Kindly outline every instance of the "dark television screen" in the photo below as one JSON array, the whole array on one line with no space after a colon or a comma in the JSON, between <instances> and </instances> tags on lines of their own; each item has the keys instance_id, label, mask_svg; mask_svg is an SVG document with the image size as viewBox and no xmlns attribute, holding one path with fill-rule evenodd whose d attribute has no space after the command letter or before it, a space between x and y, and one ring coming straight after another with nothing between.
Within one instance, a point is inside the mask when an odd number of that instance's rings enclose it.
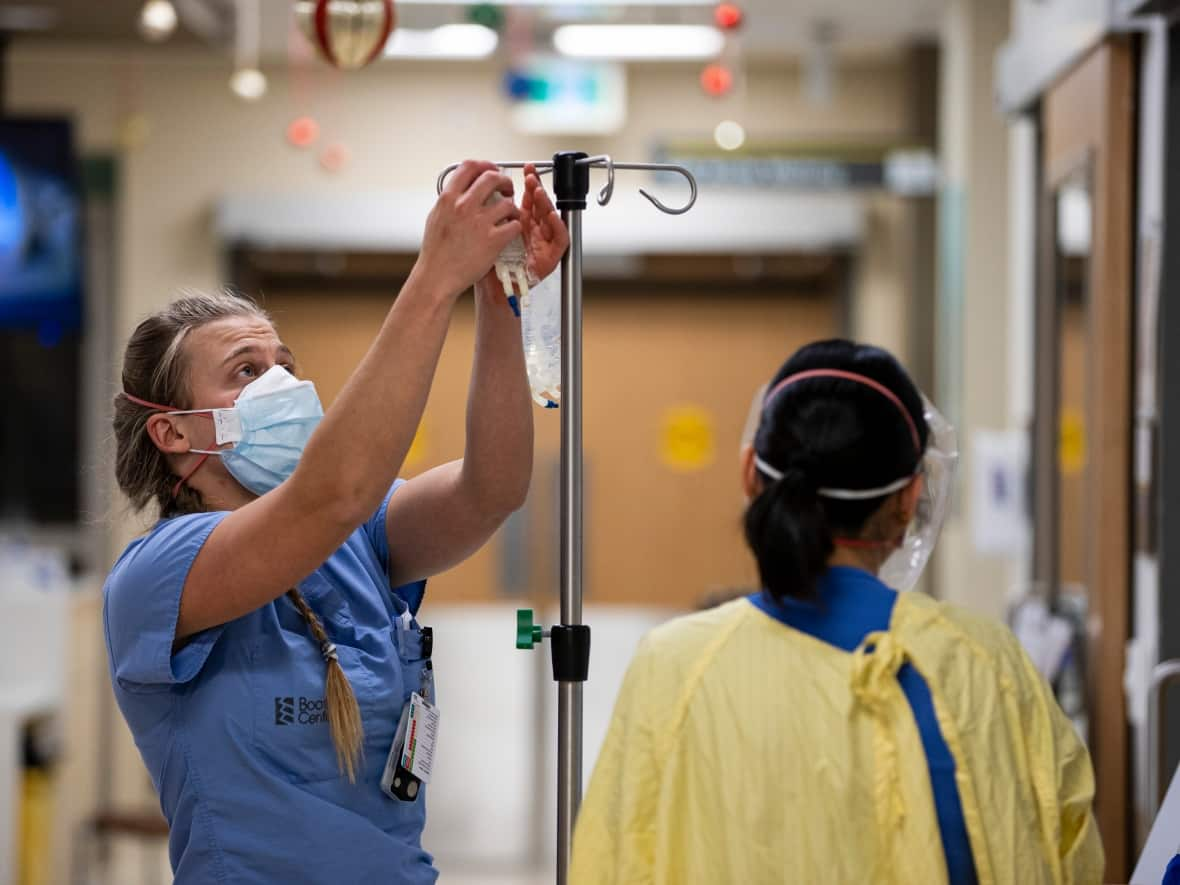
<instances>
[{"instance_id":1,"label":"dark television screen","mask_svg":"<svg viewBox=\"0 0 1180 885\"><path fill-rule=\"evenodd\" d=\"M80 395L83 286L82 186L70 123L62 119L0 118L0 399L4 404L6 417L0 418L0 522L71 524L79 518Z\"/></svg>"},{"instance_id":2,"label":"dark television screen","mask_svg":"<svg viewBox=\"0 0 1180 885\"><path fill-rule=\"evenodd\" d=\"M0 327L34 328L51 341L64 330L76 328L80 324L82 291L81 198L79 169L68 120L0 118Z\"/></svg>"}]
</instances>

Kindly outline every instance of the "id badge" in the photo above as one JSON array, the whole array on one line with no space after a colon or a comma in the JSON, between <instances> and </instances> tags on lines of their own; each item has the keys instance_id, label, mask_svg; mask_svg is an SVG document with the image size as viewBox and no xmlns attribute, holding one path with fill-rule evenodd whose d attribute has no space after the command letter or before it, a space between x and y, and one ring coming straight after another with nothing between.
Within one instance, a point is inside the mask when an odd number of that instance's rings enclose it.
<instances>
[{"instance_id":1,"label":"id badge","mask_svg":"<svg viewBox=\"0 0 1180 885\"><path fill-rule=\"evenodd\" d=\"M440 719L440 711L420 693L415 692L403 710L395 738L384 769L381 784L383 792L395 800L414 802L420 793L422 786L431 780Z\"/></svg>"},{"instance_id":2,"label":"id badge","mask_svg":"<svg viewBox=\"0 0 1180 885\"><path fill-rule=\"evenodd\" d=\"M413 693L408 708L408 718L405 739L399 763L399 767L409 772L424 784L430 781L432 774L440 717L439 709L431 704L421 694Z\"/></svg>"},{"instance_id":3,"label":"id badge","mask_svg":"<svg viewBox=\"0 0 1180 885\"><path fill-rule=\"evenodd\" d=\"M410 704L407 704L403 709L393 743L385 765L381 781L382 791L392 799L411 802L416 800L421 788L421 781L400 765L409 721Z\"/></svg>"}]
</instances>

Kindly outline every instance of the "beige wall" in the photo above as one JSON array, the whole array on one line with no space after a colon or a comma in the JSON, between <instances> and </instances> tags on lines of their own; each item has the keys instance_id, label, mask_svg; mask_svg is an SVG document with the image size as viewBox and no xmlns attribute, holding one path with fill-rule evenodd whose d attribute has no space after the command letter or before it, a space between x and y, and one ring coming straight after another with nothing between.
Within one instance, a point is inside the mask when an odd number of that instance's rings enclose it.
<instances>
[{"instance_id":1,"label":"beige wall","mask_svg":"<svg viewBox=\"0 0 1180 885\"><path fill-rule=\"evenodd\" d=\"M1009 384L1008 161L1009 137L1007 125L995 105L993 93L993 58L1008 32L1008 0L951 0L944 23L944 63L942 75L941 151L946 191L962 194L962 306L959 345L941 340L939 368L957 364L958 389L939 393L958 404L960 459L957 508L945 527L938 554L937 587L943 598L1000 618L1014 576L1007 558L977 554L971 542L971 438L975 429L1001 429L1009 426Z\"/></svg>"},{"instance_id":2,"label":"beige wall","mask_svg":"<svg viewBox=\"0 0 1180 885\"><path fill-rule=\"evenodd\" d=\"M914 272L912 258L914 254L913 234L911 230L912 212L904 198L887 194L879 194L866 201L866 227L865 238L858 257L851 322L851 335L858 340L884 347L898 355L903 361L911 351L909 337L910 281Z\"/></svg>"},{"instance_id":3,"label":"beige wall","mask_svg":"<svg viewBox=\"0 0 1180 885\"><path fill-rule=\"evenodd\" d=\"M308 191L412 188L430 184L442 163L467 156L547 156L571 141L519 136L503 120L507 107L500 94L500 70L490 66L388 66L345 76L318 68L293 80L280 70L271 71L271 94L256 106L239 101L228 91L226 64L188 53L80 54L75 51L16 47L10 63L9 107L14 111L64 110L78 114L84 144L90 149L116 146L124 117L140 110L151 130L143 146L125 155L119 329L127 333L138 316L162 303L178 285L210 286L219 281L218 254L209 215L216 198L234 190ZM890 58L884 62L863 62L842 73L840 95L829 109L813 109L804 103L795 68L760 69L751 74L743 115L753 139L902 135L904 69ZM630 105L626 130L617 137L574 139L585 150L646 160L654 142L667 135L707 138L725 111L697 88L695 66L637 68L630 79ZM315 111L327 136L343 140L353 154L349 168L334 177L321 173L310 155L288 148L282 139L288 121L305 108ZM311 96L310 104L297 101L294 93Z\"/></svg>"}]
</instances>

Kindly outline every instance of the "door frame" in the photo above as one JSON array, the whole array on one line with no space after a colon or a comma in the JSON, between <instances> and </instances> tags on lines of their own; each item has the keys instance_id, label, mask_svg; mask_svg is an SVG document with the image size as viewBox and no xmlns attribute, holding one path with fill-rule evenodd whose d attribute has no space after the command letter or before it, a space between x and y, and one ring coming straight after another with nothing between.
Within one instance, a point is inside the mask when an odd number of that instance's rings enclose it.
<instances>
[{"instance_id":1,"label":"door frame","mask_svg":"<svg viewBox=\"0 0 1180 885\"><path fill-rule=\"evenodd\" d=\"M1168 293L1180 288L1180 110L1180 20L1171 20L1167 29L1167 50L1162 162L1164 184L1162 238L1160 245L1159 313L1157 326L1159 433L1156 460L1159 480L1151 512L1156 519L1153 541L1157 546L1159 561L1157 622L1155 626L1159 660L1180 659L1180 632L1170 626L1180 623L1180 595L1163 591L1180 580L1180 547L1175 542L1180 536L1180 410L1164 409L1164 404L1180 397L1180 348L1166 343L1180 336L1180 310ZM1180 690L1174 689L1165 696L1164 716L1167 726L1160 778L1165 785L1180 765ZM1153 808L1160 799L1153 796L1148 798Z\"/></svg>"},{"instance_id":2,"label":"door frame","mask_svg":"<svg viewBox=\"0 0 1180 885\"><path fill-rule=\"evenodd\" d=\"M1097 504L1085 514L1090 545L1086 562L1090 606L1087 621L1087 658L1097 665L1086 668L1086 690L1096 787L1095 810L1105 846L1108 878L1125 877L1129 872L1130 821L1129 730L1123 680L1126 642L1130 634L1133 493L1132 470L1133 389L1134 155L1135 64L1132 43L1126 36L1106 39L1044 93L1041 106L1040 215L1038 222L1039 278L1036 309L1035 528L1034 578L1055 594L1059 575L1056 560L1060 528L1056 512L1060 377L1058 373L1059 327L1055 262L1056 190L1083 167L1088 170L1093 202L1093 250L1089 270L1087 332L1090 384L1087 398L1089 499Z\"/></svg>"}]
</instances>

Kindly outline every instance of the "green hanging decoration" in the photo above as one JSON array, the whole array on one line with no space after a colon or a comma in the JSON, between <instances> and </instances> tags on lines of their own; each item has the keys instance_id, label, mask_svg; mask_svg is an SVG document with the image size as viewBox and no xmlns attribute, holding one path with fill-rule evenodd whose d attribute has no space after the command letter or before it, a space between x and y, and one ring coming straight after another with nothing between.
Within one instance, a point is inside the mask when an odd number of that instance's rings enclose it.
<instances>
[{"instance_id":1,"label":"green hanging decoration","mask_svg":"<svg viewBox=\"0 0 1180 885\"><path fill-rule=\"evenodd\" d=\"M500 7L491 3L478 3L468 8L466 16L469 22L483 26L498 32L502 29L504 22L504 15Z\"/></svg>"}]
</instances>

